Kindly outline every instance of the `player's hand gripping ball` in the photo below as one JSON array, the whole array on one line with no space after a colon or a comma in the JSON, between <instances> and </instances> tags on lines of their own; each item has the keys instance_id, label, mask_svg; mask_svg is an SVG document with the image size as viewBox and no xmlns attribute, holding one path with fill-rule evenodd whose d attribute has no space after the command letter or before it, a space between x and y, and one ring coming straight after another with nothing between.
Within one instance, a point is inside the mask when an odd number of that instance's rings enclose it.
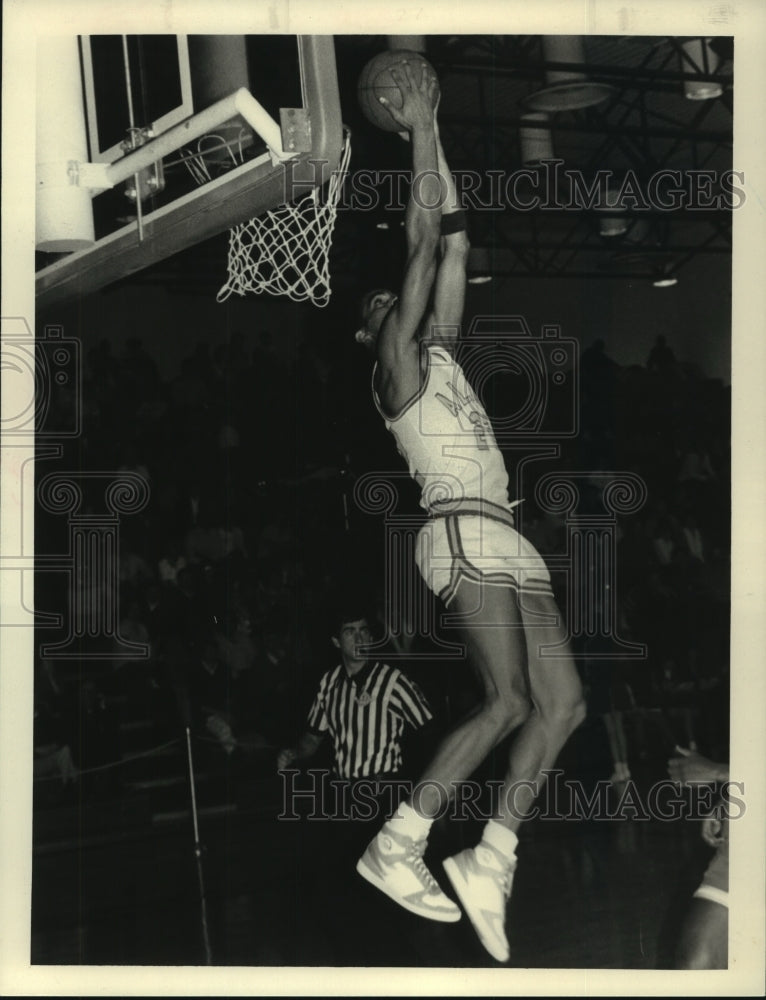
<instances>
[{"instance_id":1,"label":"player's hand gripping ball","mask_svg":"<svg viewBox=\"0 0 766 1000\"><path fill-rule=\"evenodd\" d=\"M402 94L390 71L407 61L416 80L419 81L424 70L435 78L435 71L428 61L419 53L407 50L387 50L377 55L365 65L359 79L357 92L360 108L367 119L373 124L388 132L402 132L402 125L395 120L381 100L381 96L395 109L402 108ZM437 105L440 93L437 81L433 91L433 106Z\"/></svg>"}]
</instances>

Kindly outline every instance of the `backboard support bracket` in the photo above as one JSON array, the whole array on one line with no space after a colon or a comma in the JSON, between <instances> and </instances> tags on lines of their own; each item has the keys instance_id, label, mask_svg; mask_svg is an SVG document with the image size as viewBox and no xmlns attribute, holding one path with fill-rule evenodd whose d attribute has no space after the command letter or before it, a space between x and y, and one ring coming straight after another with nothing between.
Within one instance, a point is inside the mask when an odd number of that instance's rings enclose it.
<instances>
[{"instance_id":1,"label":"backboard support bracket","mask_svg":"<svg viewBox=\"0 0 766 1000\"><path fill-rule=\"evenodd\" d=\"M280 108L280 121L283 149L288 153L305 153L312 151L311 124L309 116L305 108Z\"/></svg>"}]
</instances>

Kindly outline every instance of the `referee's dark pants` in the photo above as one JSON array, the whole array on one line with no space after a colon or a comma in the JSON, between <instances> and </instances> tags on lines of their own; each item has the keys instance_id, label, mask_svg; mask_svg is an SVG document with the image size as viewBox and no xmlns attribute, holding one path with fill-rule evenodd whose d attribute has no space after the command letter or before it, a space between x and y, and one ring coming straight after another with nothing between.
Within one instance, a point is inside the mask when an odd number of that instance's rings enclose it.
<instances>
[{"instance_id":1,"label":"referee's dark pants","mask_svg":"<svg viewBox=\"0 0 766 1000\"><path fill-rule=\"evenodd\" d=\"M354 780L333 779L343 788L343 795L336 798L339 806L328 821L314 821L316 833L311 835L314 877L307 889L311 899L314 924L328 946L328 964L347 965L380 965L381 950L385 949L386 921L381 915L381 903L387 903L385 897L363 880L356 871L356 865L367 845L391 813L406 796L406 790L396 787L396 775L381 775L376 777Z\"/></svg>"}]
</instances>

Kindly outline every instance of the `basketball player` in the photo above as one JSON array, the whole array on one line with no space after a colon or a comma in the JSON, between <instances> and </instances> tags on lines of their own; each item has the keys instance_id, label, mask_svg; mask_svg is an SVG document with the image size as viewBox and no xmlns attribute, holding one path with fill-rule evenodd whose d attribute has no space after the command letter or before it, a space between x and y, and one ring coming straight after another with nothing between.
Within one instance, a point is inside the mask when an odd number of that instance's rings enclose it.
<instances>
[{"instance_id":1,"label":"basketball player","mask_svg":"<svg viewBox=\"0 0 766 1000\"><path fill-rule=\"evenodd\" d=\"M422 859L433 818L442 813L456 782L467 780L495 747L516 729L503 788L493 818L486 823L480 843L443 862L447 875L486 949L500 962L509 959L504 917L516 862L517 829L567 738L585 717L581 688L552 594L548 570L533 546L515 531L505 466L486 413L453 356L463 311L468 245L463 216L440 141L432 97L436 83L425 67L417 80L411 65L393 70L402 96L402 108L386 107L411 140L414 181L406 213L407 263L399 297L387 289L368 293L363 303L363 325L355 338L376 354L372 392L378 409L422 491L421 503L431 516L418 537L417 564L427 584L463 621L462 631L470 661L481 681L484 699L443 741L418 784L430 783L400 806L367 848L356 868L362 876L410 911L444 922L459 920L460 910L441 890ZM556 656L545 656L545 646L556 645Z\"/></svg>"}]
</instances>

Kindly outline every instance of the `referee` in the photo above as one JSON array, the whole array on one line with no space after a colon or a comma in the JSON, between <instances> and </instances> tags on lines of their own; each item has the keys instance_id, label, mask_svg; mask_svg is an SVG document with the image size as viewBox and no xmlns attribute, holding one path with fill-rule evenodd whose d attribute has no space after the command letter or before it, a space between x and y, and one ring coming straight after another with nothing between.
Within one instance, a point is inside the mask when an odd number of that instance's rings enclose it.
<instances>
[{"instance_id":1,"label":"referee","mask_svg":"<svg viewBox=\"0 0 766 1000\"><path fill-rule=\"evenodd\" d=\"M372 634L367 617L352 614L340 614L335 620L332 642L340 652L341 663L323 675L308 716L308 727L296 747L282 750L277 757L278 770L283 770L294 762L307 760L316 753L328 734L332 742L335 776L347 780L392 778L401 770L403 764L401 741L406 728L418 730L432 719L432 712L422 692L401 670L379 661L370 661L361 650L371 642Z\"/></svg>"},{"instance_id":2,"label":"referee","mask_svg":"<svg viewBox=\"0 0 766 1000\"><path fill-rule=\"evenodd\" d=\"M392 806L396 808L402 789L385 783L399 777L403 766L402 739L407 731L421 731L433 714L421 690L400 670L381 661L370 660L361 650L373 640L368 618L359 614L360 608L347 607L334 621L332 643L340 652L340 663L323 675L308 715L307 727L296 747L280 751L276 762L280 771L314 756L328 736L332 746L334 780L346 783L351 794L355 782L375 783L372 794L377 803L377 814L367 819L358 815L339 816L334 795L328 811L333 822L306 822L300 862L302 883L301 914L309 923L311 947L318 950L318 965L379 965L381 954L390 954L403 948L401 922L390 920L389 901L357 877L355 866L358 856Z\"/></svg>"}]
</instances>

